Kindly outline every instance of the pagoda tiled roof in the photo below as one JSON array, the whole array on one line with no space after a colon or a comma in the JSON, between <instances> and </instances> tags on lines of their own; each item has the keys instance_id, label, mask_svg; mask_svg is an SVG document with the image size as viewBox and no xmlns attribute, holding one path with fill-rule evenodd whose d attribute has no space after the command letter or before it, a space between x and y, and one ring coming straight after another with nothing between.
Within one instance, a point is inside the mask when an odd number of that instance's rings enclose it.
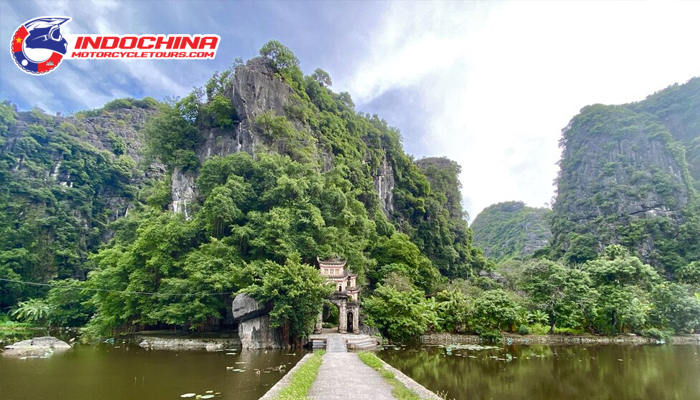
<instances>
[{"instance_id":1,"label":"pagoda tiled roof","mask_svg":"<svg viewBox=\"0 0 700 400\"><path fill-rule=\"evenodd\" d=\"M319 266L328 267L343 267L347 264L347 260L342 260L338 258L329 259L325 260L322 260L317 257L317 261L319 265Z\"/></svg>"}]
</instances>

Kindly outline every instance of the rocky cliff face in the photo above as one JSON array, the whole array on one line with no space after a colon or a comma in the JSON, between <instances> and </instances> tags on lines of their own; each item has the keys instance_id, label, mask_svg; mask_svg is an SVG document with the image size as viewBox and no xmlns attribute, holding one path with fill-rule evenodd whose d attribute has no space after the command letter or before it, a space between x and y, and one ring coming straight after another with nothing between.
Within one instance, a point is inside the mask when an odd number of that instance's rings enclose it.
<instances>
[{"instance_id":1,"label":"rocky cliff face","mask_svg":"<svg viewBox=\"0 0 700 400\"><path fill-rule=\"evenodd\" d=\"M683 242L678 236L682 228L687 230L697 201L684 147L671 133L666 123L675 118L661 118L644 110L640 103L617 106L594 105L584 108L563 131L561 169L557 182L557 192L552 229L554 249L575 262L585 261L608 244L622 244L633 250L645 260L661 268L667 268L671 265L682 263L678 255L684 253L679 249L671 249L668 244L671 238L674 243ZM700 114L695 114L696 121L700 121Z\"/></svg>"},{"instance_id":2,"label":"rocky cliff face","mask_svg":"<svg viewBox=\"0 0 700 400\"><path fill-rule=\"evenodd\" d=\"M430 183L432 190L440 193L445 196L444 200L452 218L457 219L461 219L467 214L464 214L461 203L461 183L458 176L461 172L461 167L456 162L444 157L427 157L422 159L417 160L416 164L425 175Z\"/></svg>"},{"instance_id":3,"label":"rocky cliff face","mask_svg":"<svg viewBox=\"0 0 700 400\"><path fill-rule=\"evenodd\" d=\"M379 198L381 208L387 217L391 217L394 211L393 200L393 191L396 184L395 181L393 168L386 158L384 158L378 172L374 177L374 186Z\"/></svg>"},{"instance_id":4,"label":"rocky cliff face","mask_svg":"<svg viewBox=\"0 0 700 400\"><path fill-rule=\"evenodd\" d=\"M225 156L243 151L248 153L254 154L263 141L261 132L256 124L256 119L265 113L272 113L278 116L286 116L285 109L288 105L293 91L289 86L273 69L264 58L255 58L248 61L246 65L236 67L232 85L226 93L234 108L237 118L235 126L229 129L225 129L218 127L209 127L200 129L200 134L203 140L196 150L200 163L213 156ZM189 171L185 172L177 168L172 173L172 209L177 212L183 213L187 219L191 216L190 206L196 201L196 172ZM302 124L295 122L296 127L303 128Z\"/></svg>"},{"instance_id":5,"label":"rocky cliff face","mask_svg":"<svg viewBox=\"0 0 700 400\"><path fill-rule=\"evenodd\" d=\"M0 104L0 186L7 188L0 197L0 257L15 265L21 265L27 279L40 281L47 278L75 276L83 278L86 255L111 235L106 224L127 214L137 190L162 173L162 168L156 164L148 168L139 167L141 156L139 132L156 109L147 107L116 107L77 113L71 117L50 116L38 110L17 113L10 104Z\"/></svg>"},{"instance_id":6,"label":"rocky cliff face","mask_svg":"<svg viewBox=\"0 0 700 400\"><path fill-rule=\"evenodd\" d=\"M695 182L696 189L700 187L700 137L700 91L700 78L695 77L683 85L676 84L647 97L645 100L627 106L636 112L654 115L657 119L685 149L690 172Z\"/></svg>"},{"instance_id":7,"label":"rocky cliff face","mask_svg":"<svg viewBox=\"0 0 700 400\"><path fill-rule=\"evenodd\" d=\"M45 185L56 185L72 188L76 184L85 184L85 177L77 172L88 173L88 171L71 168L81 165L71 165L77 161L76 151L100 157L105 157L120 164L128 175L128 183L141 186L145 180L161 176L164 171L163 166L157 163L137 169L143 161L143 147L139 133L156 110L150 109L134 108L80 113L69 117L51 116L38 111L17 113L16 124L6 138L4 149L7 155L15 155L12 169L13 173L29 179L41 179ZM119 191L117 185L106 184L102 187L103 192L99 193L111 211L110 221L125 215L131 203L130 197ZM27 152L27 141L38 128L46 131L45 137L34 136L36 147ZM70 152L72 146L76 147Z\"/></svg>"},{"instance_id":8,"label":"rocky cliff face","mask_svg":"<svg viewBox=\"0 0 700 400\"><path fill-rule=\"evenodd\" d=\"M522 202L505 202L489 206L476 216L471 226L474 233L474 244L482 249L487 257L497 260L503 260L511 258L521 258L529 256L547 245L552 235L548 225L548 217L551 213L550 209L528 207Z\"/></svg>"},{"instance_id":9,"label":"rocky cliff face","mask_svg":"<svg viewBox=\"0 0 700 400\"><path fill-rule=\"evenodd\" d=\"M253 155L259 151L269 151L284 153L284 142L266 139L265 134L256 121L263 114L285 117L297 131L302 132L309 137L319 139L310 126L288 110L296 101L294 91L284 79L280 77L266 59L259 57L250 60L244 65L236 67L231 87L227 89L226 97L230 99L236 114L235 127L228 129L214 127L200 128L202 140L196 151L200 163L213 156L224 156L243 151ZM191 216L191 206L196 200L197 191L195 185L197 174L191 171L184 172L176 167L172 176L172 210L183 213L187 217ZM382 209L389 218L393 212L393 190L395 186L394 171L390 161L385 157L381 162L379 168L373 175L374 185L378 195ZM327 149L320 146L316 139L313 150L315 159L319 160L321 169L326 170L332 167L333 154Z\"/></svg>"}]
</instances>

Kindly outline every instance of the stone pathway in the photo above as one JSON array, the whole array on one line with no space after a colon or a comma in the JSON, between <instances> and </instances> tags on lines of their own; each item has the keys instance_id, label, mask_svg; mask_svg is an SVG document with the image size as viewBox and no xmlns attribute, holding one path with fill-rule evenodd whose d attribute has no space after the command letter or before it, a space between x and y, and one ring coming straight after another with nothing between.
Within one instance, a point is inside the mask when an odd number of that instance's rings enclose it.
<instances>
[{"instance_id":1,"label":"stone pathway","mask_svg":"<svg viewBox=\"0 0 700 400\"><path fill-rule=\"evenodd\" d=\"M331 338L329 338L327 353L323 357L323 361L320 367L318 375L309 392L307 397L317 400L345 400L349 399L360 400L394 400L392 393L392 387L374 370L362 362L355 353L331 352Z\"/></svg>"},{"instance_id":2,"label":"stone pathway","mask_svg":"<svg viewBox=\"0 0 700 400\"><path fill-rule=\"evenodd\" d=\"M327 339L326 350L327 353L343 353L347 352L347 345L346 341L342 336L338 335L329 335Z\"/></svg>"}]
</instances>

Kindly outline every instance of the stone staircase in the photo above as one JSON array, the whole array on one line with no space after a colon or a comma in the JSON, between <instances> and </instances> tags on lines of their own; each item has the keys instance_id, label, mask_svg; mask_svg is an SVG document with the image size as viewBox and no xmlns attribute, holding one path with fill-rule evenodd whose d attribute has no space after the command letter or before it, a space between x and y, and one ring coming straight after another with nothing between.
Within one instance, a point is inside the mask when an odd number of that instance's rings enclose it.
<instances>
[{"instance_id":1,"label":"stone staircase","mask_svg":"<svg viewBox=\"0 0 700 400\"><path fill-rule=\"evenodd\" d=\"M378 347L381 343L379 338L363 334L350 334L328 333L312 335L310 338L313 350L325 349L328 351L339 351L342 346L345 350L353 351L366 350L372 350Z\"/></svg>"},{"instance_id":2,"label":"stone staircase","mask_svg":"<svg viewBox=\"0 0 700 400\"><path fill-rule=\"evenodd\" d=\"M377 348L381 343L379 339L375 337L369 336L364 337L356 338L347 340L347 346L348 350L352 351L365 350L372 350Z\"/></svg>"}]
</instances>

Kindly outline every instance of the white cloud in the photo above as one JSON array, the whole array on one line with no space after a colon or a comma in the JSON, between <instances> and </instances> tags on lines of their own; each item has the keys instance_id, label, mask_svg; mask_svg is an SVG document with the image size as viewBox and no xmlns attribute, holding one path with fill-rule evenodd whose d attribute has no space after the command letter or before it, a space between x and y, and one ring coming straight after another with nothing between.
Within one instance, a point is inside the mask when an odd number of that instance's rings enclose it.
<instances>
[{"instance_id":1,"label":"white cloud","mask_svg":"<svg viewBox=\"0 0 700 400\"><path fill-rule=\"evenodd\" d=\"M634 101L676 82L683 82L700 73L700 55L698 51L700 3L576 2L518 2L503 3L395 3L383 18L386 23L373 33L366 56L357 61L354 75L337 85L353 93L360 106L392 89L410 87L420 92L425 105L428 130L423 139L426 155L446 155L462 164L463 193L467 209L473 217L486 206L500 201L522 200L535 207L551 200L560 152L557 146L561 128L585 105L595 103L621 103Z\"/></svg>"},{"instance_id":2,"label":"white cloud","mask_svg":"<svg viewBox=\"0 0 700 400\"><path fill-rule=\"evenodd\" d=\"M26 103L35 104L50 112L66 109L66 105L61 103L59 97L54 93L60 93L80 107L87 108L99 107L106 102L115 98L134 95L127 92L129 87L137 87L149 95L157 97L169 95L185 95L191 88L176 82L171 72L173 68L179 69L177 61L161 62L150 60L118 60L107 62L99 60L74 60L70 68L66 66L60 71L61 80L55 74L42 82L30 77L21 76L18 80L6 80ZM133 18L140 13L138 9L124 9L119 19L115 18L115 11L121 8L120 2L103 0L93 0L88 2L78 2L60 1L27 3L25 11L34 15L66 15L72 17L72 21L64 27L64 34L79 33L121 34L136 32L138 22ZM7 11L9 19L16 21L20 20L14 8L10 7Z\"/></svg>"}]
</instances>

